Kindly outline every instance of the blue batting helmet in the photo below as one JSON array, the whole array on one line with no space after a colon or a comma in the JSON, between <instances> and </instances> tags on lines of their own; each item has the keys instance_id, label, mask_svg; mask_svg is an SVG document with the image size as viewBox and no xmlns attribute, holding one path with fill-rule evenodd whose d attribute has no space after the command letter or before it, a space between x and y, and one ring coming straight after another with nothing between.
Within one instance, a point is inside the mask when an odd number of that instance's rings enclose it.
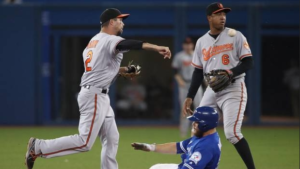
<instances>
[{"instance_id":1,"label":"blue batting helmet","mask_svg":"<svg viewBox=\"0 0 300 169\"><path fill-rule=\"evenodd\" d=\"M205 132L216 127L218 125L218 121L219 117L218 113L215 109L211 107L204 106L202 107L197 107L192 116L186 117L191 121L193 121L198 123L198 128L203 132Z\"/></svg>"}]
</instances>

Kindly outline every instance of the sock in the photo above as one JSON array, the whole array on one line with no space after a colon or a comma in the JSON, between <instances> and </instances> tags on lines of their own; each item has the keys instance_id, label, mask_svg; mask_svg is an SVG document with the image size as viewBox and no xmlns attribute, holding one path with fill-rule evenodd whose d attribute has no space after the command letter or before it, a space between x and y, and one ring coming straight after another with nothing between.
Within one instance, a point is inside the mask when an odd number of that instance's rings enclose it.
<instances>
[{"instance_id":1,"label":"sock","mask_svg":"<svg viewBox=\"0 0 300 169\"><path fill-rule=\"evenodd\" d=\"M242 138L238 143L234 144L235 147L241 157L246 165L248 169L255 169L254 161L253 160L249 146L245 138Z\"/></svg>"}]
</instances>

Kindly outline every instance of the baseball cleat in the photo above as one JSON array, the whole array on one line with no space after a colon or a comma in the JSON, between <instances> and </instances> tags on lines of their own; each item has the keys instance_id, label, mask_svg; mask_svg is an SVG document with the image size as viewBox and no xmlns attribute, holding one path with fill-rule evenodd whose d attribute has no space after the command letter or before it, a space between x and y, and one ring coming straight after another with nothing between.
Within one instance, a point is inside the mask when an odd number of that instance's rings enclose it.
<instances>
[{"instance_id":1,"label":"baseball cleat","mask_svg":"<svg viewBox=\"0 0 300 169\"><path fill-rule=\"evenodd\" d=\"M31 137L28 142L26 155L25 158L25 164L27 167L27 169L32 169L34 164L35 159L39 156L36 156L35 151L35 144L36 138Z\"/></svg>"}]
</instances>

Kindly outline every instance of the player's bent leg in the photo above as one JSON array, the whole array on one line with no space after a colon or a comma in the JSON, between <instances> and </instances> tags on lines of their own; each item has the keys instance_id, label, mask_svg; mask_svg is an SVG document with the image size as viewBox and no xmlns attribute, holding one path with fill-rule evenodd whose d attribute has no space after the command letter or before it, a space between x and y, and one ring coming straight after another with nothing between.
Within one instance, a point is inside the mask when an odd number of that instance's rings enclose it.
<instances>
[{"instance_id":1,"label":"player's bent leg","mask_svg":"<svg viewBox=\"0 0 300 169\"><path fill-rule=\"evenodd\" d=\"M89 151L92 147L103 123L105 115L108 110L109 106L109 101L108 96L92 93L88 91L80 92L78 97L78 101L80 110L80 118L78 130L79 130L79 134L62 137L56 139L46 140L36 140L36 153L45 158L49 158L67 155L82 152Z\"/></svg>"},{"instance_id":2,"label":"player's bent leg","mask_svg":"<svg viewBox=\"0 0 300 169\"><path fill-rule=\"evenodd\" d=\"M156 164L152 166L151 165L150 169L178 169L178 164Z\"/></svg>"},{"instance_id":3,"label":"player's bent leg","mask_svg":"<svg viewBox=\"0 0 300 169\"><path fill-rule=\"evenodd\" d=\"M101 160L101 168L104 169L118 169L118 164L116 160L116 157L118 148L119 138L119 134L115 120L114 116L109 116L111 117L106 117L102 127L101 128L99 134L102 143Z\"/></svg>"},{"instance_id":4,"label":"player's bent leg","mask_svg":"<svg viewBox=\"0 0 300 169\"><path fill-rule=\"evenodd\" d=\"M236 143L243 138L243 136L241 132L241 128L244 116L244 112L246 107L247 99L247 94L245 86L243 82L239 82L243 80L244 79L241 79L229 86L225 91L221 91L220 93L217 93L217 102L218 106L222 109L223 115L223 119L225 135L227 140L234 144Z\"/></svg>"},{"instance_id":5,"label":"player's bent leg","mask_svg":"<svg viewBox=\"0 0 300 169\"><path fill-rule=\"evenodd\" d=\"M241 132L241 128L247 101L247 95L245 86L243 82L240 82L233 85L232 84L234 92L230 91L232 89L229 89L229 92L231 92L229 100L225 95L223 98L225 100L219 100L218 104L221 108L222 106L223 114L224 128L226 139L232 143L235 147L243 160L248 169L255 169L255 167L250 149L248 144L246 140Z\"/></svg>"}]
</instances>

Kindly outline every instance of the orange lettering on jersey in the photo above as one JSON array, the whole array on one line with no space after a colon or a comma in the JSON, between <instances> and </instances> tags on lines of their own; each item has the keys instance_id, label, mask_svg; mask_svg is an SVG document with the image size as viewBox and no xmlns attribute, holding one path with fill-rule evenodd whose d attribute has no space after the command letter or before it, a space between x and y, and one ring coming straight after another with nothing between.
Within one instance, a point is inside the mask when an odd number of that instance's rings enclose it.
<instances>
[{"instance_id":1,"label":"orange lettering on jersey","mask_svg":"<svg viewBox=\"0 0 300 169\"><path fill-rule=\"evenodd\" d=\"M95 48L98 42L98 40L94 40L90 42L89 43L86 48L88 49L89 48Z\"/></svg>"},{"instance_id":2,"label":"orange lettering on jersey","mask_svg":"<svg viewBox=\"0 0 300 169\"><path fill-rule=\"evenodd\" d=\"M210 46L207 52L205 48L202 50L202 52L204 60L205 61L210 60L208 59L212 56L210 56L211 51L211 47Z\"/></svg>"},{"instance_id":3,"label":"orange lettering on jersey","mask_svg":"<svg viewBox=\"0 0 300 169\"><path fill-rule=\"evenodd\" d=\"M230 44L218 45L220 46L209 47L208 52L205 48L203 49L202 50L203 57L204 61L210 60L209 59L213 56L219 54L223 52L229 51L233 50L233 43L228 43Z\"/></svg>"}]
</instances>

